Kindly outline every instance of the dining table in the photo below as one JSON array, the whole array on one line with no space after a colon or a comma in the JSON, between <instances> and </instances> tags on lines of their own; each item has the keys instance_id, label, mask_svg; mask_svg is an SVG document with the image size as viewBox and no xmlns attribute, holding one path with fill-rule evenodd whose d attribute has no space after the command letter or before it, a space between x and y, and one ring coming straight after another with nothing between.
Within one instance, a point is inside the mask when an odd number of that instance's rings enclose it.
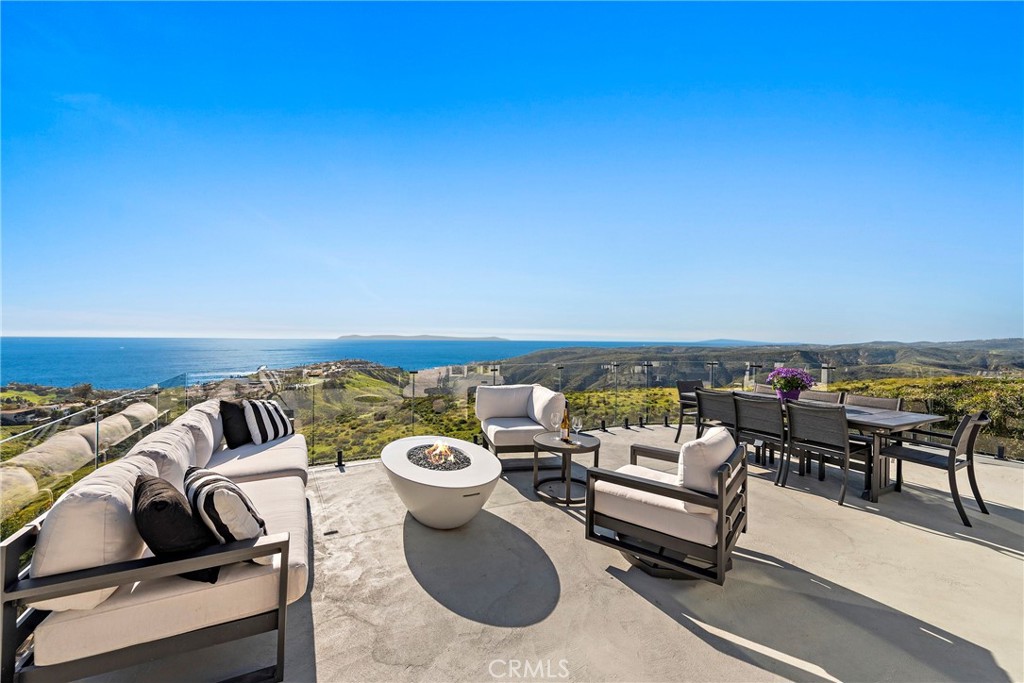
<instances>
[{"instance_id":1,"label":"dining table","mask_svg":"<svg viewBox=\"0 0 1024 683\"><path fill-rule=\"evenodd\" d=\"M947 420L944 416L924 413L839 404L845 408L848 426L872 437L871 464L863 498L877 504L880 493L890 490L888 460L881 455L884 441L902 432ZM772 395L747 391L732 391L734 395L748 396L763 399L770 399ZM696 405L696 394L692 392L685 392L680 395L680 401L692 402ZM823 405L836 405L812 401L805 402Z\"/></svg>"}]
</instances>

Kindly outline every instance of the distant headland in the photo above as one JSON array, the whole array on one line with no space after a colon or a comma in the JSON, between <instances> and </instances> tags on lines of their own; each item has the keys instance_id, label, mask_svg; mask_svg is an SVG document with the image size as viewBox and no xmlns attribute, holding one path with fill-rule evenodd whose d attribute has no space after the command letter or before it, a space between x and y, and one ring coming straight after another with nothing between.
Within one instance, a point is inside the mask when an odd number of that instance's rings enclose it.
<instances>
[{"instance_id":1,"label":"distant headland","mask_svg":"<svg viewBox=\"0 0 1024 683\"><path fill-rule=\"evenodd\" d=\"M336 338L340 340L381 341L469 341L473 342L498 341L504 342L510 340L499 337L466 337L434 335L362 335L355 334L351 335L343 335Z\"/></svg>"}]
</instances>

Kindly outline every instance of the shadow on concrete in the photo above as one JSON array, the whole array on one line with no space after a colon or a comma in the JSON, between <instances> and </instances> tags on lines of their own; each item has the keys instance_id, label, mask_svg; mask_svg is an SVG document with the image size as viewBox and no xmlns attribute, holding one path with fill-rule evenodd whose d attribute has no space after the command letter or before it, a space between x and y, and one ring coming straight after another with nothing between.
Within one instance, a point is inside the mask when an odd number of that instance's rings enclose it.
<instances>
[{"instance_id":1,"label":"shadow on concrete","mask_svg":"<svg viewBox=\"0 0 1024 683\"><path fill-rule=\"evenodd\" d=\"M471 522L457 529L441 531L425 527L407 513L403 531L404 550L407 563L415 579L428 594L444 607L461 616L480 623L505 627L523 627L540 622L553 612L560 598L560 582L556 569L547 554L527 533L486 510L482 510Z\"/></svg>"},{"instance_id":2,"label":"shadow on concrete","mask_svg":"<svg viewBox=\"0 0 1024 683\"><path fill-rule=\"evenodd\" d=\"M746 550L737 551L734 570L729 573L725 586L653 578L636 569L607 568L609 573L699 638L721 652L790 680L1011 681L1009 675L996 663L990 651L932 625L771 556Z\"/></svg>"}]
</instances>

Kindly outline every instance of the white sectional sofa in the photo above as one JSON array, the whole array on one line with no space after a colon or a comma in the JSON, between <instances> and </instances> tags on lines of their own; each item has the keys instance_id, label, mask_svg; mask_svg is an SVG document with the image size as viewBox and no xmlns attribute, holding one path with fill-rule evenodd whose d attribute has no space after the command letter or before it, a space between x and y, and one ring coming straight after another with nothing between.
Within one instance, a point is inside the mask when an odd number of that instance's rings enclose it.
<instances>
[{"instance_id":1,"label":"white sectional sofa","mask_svg":"<svg viewBox=\"0 0 1024 683\"><path fill-rule=\"evenodd\" d=\"M477 386L475 412L481 423L481 431L486 444L495 454L515 452L533 452L533 437L537 434L558 429L565 409L565 398L563 394L546 388L538 384L527 385Z\"/></svg>"},{"instance_id":2,"label":"white sectional sofa","mask_svg":"<svg viewBox=\"0 0 1024 683\"><path fill-rule=\"evenodd\" d=\"M142 439L124 458L96 470L69 489L45 514L0 544L3 585L2 683L16 680L69 680L276 629L278 642L276 664L263 672L282 681L286 606L304 596L308 581L309 524L306 499L307 449L303 435L294 434L262 445L248 444L231 450L221 445L223 433L218 401L208 401L189 410L170 425ZM266 525L266 537L215 546L180 559L157 559L149 552L137 530L132 512L134 485L140 474L158 475L182 491L184 471L191 466L207 467L232 479L249 498ZM210 567L221 567L216 584L181 579L180 574ZM17 663L14 650L30 635L35 636L30 657ZM19 556L34 549L32 565L18 575ZM249 560L269 557L273 564L256 564ZM19 617L19 606L30 607Z\"/></svg>"}]
</instances>

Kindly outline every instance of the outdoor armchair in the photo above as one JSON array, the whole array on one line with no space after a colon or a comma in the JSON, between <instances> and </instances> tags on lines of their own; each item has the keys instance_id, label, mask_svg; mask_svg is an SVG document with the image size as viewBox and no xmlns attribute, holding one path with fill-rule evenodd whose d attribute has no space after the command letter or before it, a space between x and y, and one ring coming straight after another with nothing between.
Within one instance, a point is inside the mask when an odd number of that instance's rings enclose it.
<instances>
[{"instance_id":1,"label":"outdoor armchair","mask_svg":"<svg viewBox=\"0 0 1024 683\"><path fill-rule=\"evenodd\" d=\"M723 585L726 571L732 567L732 553L740 535L747 527L747 462L744 448L738 446L725 428L712 428L700 439L684 444L680 451L637 445L631 447L629 464L614 471L598 468L588 470L585 526L587 539L619 550L633 565L650 574L664 578L699 578ZM639 456L678 464L679 472L665 472L637 465Z\"/></svg>"}]
</instances>

